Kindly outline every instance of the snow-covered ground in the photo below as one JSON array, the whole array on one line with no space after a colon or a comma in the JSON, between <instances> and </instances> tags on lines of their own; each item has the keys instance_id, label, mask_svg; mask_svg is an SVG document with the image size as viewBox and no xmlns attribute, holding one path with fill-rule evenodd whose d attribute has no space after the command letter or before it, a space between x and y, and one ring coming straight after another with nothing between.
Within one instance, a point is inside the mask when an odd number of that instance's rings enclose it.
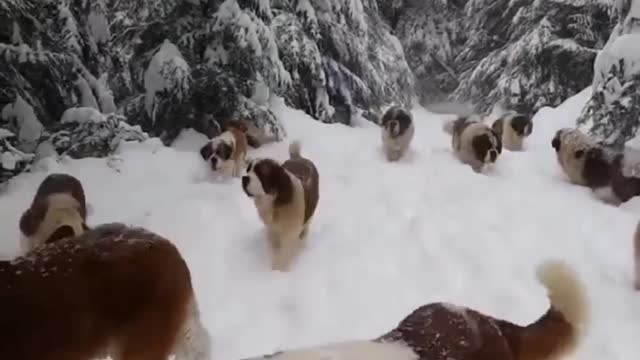
<instances>
[{"instance_id":1,"label":"snow-covered ground","mask_svg":"<svg viewBox=\"0 0 640 360\"><path fill-rule=\"evenodd\" d=\"M321 198L307 247L290 273L271 272L263 229L252 203L243 193L238 179L226 182L214 182L196 151L205 139L192 132L185 132L173 148L165 148L156 141L122 146L120 155L123 160L106 167L106 159L84 159L46 165L48 170L19 176L0 199L0 225L4 232L0 250L6 258L18 253L18 218L47 172L68 172L78 177L84 184L91 207L90 224L118 221L144 226L174 240L189 263L204 319L211 334L215 359L237 359L279 350L335 341L376 337L391 328L415 307L433 301L450 301L522 324L536 320L549 306L543 288L535 281L534 266L548 257L562 258L574 265L584 280L592 303L592 326L585 343L571 359L633 360L640 354L640 295L632 291L632 234L640 215L640 202L634 201L617 208L597 202L587 189L568 184L558 168L550 143L555 130L573 123L591 90L586 90L555 109L545 108L537 114L527 153L503 152L492 174L479 175L453 158L448 138L441 130L442 116L415 109L416 131L411 156L398 163L386 163L381 154L379 129L371 124L355 128L317 123L303 113L280 106L275 110L283 121L290 138L303 140L303 154L315 160L321 174ZM269 145L251 152L250 156L269 156L285 160L288 142Z\"/></svg>"}]
</instances>

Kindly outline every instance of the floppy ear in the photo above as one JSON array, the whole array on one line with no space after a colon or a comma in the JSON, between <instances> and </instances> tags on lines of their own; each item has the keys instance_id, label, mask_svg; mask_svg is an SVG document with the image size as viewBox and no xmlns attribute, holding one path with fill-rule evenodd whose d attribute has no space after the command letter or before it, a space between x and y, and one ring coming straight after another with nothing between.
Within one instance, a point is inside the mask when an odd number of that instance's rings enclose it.
<instances>
[{"instance_id":1,"label":"floppy ear","mask_svg":"<svg viewBox=\"0 0 640 360\"><path fill-rule=\"evenodd\" d=\"M213 151L210 140L206 144L201 147L200 152L201 157L206 161L207 160L213 155Z\"/></svg>"},{"instance_id":2,"label":"floppy ear","mask_svg":"<svg viewBox=\"0 0 640 360\"><path fill-rule=\"evenodd\" d=\"M31 207L24 212L21 217L19 221L19 227L22 233L27 236L31 236L37 232L38 228L43 220L45 216L48 209L48 200L39 200L32 203Z\"/></svg>"}]
</instances>

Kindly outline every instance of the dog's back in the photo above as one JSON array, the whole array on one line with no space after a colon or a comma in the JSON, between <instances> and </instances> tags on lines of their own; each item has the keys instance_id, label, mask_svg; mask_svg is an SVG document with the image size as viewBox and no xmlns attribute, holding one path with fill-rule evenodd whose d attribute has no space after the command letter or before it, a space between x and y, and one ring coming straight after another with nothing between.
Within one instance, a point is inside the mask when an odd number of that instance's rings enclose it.
<instances>
[{"instance_id":1,"label":"dog's back","mask_svg":"<svg viewBox=\"0 0 640 360\"><path fill-rule=\"evenodd\" d=\"M109 350L121 351L122 359L160 359L173 347L178 333L188 314L190 303L194 301L190 275L186 264L175 247L167 240L139 228L131 228L118 224L101 225L77 237L38 247L26 256L13 261L0 263L0 302L3 314L0 318L0 339L11 346L0 346L0 359L43 360L87 360Z\"/></svg>"},{"instance_id":2,"label":"dog's back","mask_svg":"<svg viewBox=\"0 0 640 360\"><path fill-rule=\"evenodd\" d=\"M296 141L291 143L289 149L290 158L281 165L300 180L304 191L304 198L305 206L304 223L307 223L313 214L317 206L319 198L319 173L314 163L310 160L300 155L301 147L300 143Z\"/></svg>"}]
</instances>

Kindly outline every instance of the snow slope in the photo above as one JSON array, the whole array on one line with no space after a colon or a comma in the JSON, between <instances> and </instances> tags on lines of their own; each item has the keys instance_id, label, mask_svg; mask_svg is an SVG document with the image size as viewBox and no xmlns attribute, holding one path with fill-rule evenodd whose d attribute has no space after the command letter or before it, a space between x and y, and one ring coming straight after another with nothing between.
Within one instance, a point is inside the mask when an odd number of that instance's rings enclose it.
<instances>
[{"instance_id":1,"label":"snow slope","mask_svg":"<svg viewBox=\"0 0 640 360\"><path fill-rule=\"evenodd\" d=\"M386 331L417 306L434 301L450 301L522 324L533 321L545 311L548 304L544 290L535 280L534 266L547 257L559 257L575 265L591 296L593 315L591 332L573 359L633 360L640 354L640 295L632 291L631 237L640 213L640 201L616 208L597 202L586 189L567 184L557 166L550 142L556 129L572 124L591 93L588 89L555 109L543 108L535 117L535 128L526 153L504 152L492 174L480 175L456 161L450 151L449 138L440 130L442 118L417 108L414 112L417 124L413 151L407 159L398 163L383 162L379 129L371 124L354 128L315 122L301 112L285 108L280 102L276 109L290 137L303 140L303 154L314 159L321 173L321 198L306 250L289 274L271 272L262 227L251 201L243 193L238 179L226 182L213 181L196 151L205 138L185 131L172 149L153 141L121 147L122 161L111 161L112 167L105 166L106 159L86 159L46 165L47 170L19 176L0 199L0 222L4 237L0 252L10 257L18 252L17 219L48 170L73 173L83 182L92 208L89 223L120 221L145 226L175 241L190 265L203 316L212 336L215 359L234 359L327 342L375 337ZM287 143L277 143L252 152L251 156L287 157Z\"/></svg>"}]
</instances>

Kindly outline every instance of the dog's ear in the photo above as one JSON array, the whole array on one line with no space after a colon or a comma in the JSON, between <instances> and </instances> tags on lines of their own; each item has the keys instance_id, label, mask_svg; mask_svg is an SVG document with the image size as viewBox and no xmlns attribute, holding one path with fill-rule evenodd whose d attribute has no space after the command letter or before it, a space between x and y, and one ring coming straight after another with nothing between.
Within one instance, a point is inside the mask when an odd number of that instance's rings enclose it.
<instances>
[{"instance_id":1,"label":"dog's ear","mask_svg":"<svg viewBox=\"0 0 640 360\"><path fill-rule=\"evenodd\" d=\"M552 146L555 150L557 152L560 150L561 144L560 140L558 136L555 136L552 141L551 144Z\"/></svg>"},{"instance_id":2,"label":"dog's ear","mask_svg":"<svg viewBox=\"0 0 640 360\"><path fill-rule=\"evenodd\" d=\"M26 236L31 236L36 233L45 216L48 209L48 199L42 199L33 202L30 208L25 211L22 215L19 221L19 227L21 232Z\"/></svg>"},{"instance_id":3,"label":"dog's ear","mask_svg":"<svg viewBox=\"0 0 640 360\"><path fill-rule=\"evenodd\" d=\"M212 148L211 143L210 141L200 148L200 154L204 161L208 160L213 154L213 146Z\"/></svg>"}]
</instances>

